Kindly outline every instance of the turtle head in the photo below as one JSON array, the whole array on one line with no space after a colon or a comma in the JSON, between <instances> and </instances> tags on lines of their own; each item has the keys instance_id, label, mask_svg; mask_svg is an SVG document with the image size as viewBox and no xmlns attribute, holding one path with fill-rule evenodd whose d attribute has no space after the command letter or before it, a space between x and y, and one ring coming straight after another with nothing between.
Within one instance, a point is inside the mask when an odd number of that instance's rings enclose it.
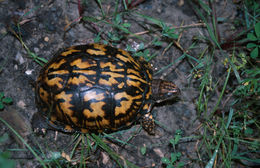
<instances>
[{"instance_id":1,"label":"turtle head","mask_svg":"<svg viewBox=\"0 0 260 168\"><path fill-rule=\"evenodd\" d=\"M156 103L160 103L167 100L171 100L175 98L180 94L180 90L179 89L173 82L161 80L162 79L153 79L152 84L152 96L153 98Z\"/></svg>"}]
</instances>

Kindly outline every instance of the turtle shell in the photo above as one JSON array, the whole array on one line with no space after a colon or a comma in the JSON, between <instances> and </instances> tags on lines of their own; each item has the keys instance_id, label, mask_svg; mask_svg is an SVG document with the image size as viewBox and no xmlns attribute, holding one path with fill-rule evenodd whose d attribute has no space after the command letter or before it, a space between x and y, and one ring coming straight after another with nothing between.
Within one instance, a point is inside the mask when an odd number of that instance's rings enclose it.
<instances>
[{"instance_id":1,"label":"turtle shell","mask_svg":"<svg viewBox=\"0 0 260 168\"><path fill-rule=\"evenodd\" d=\"M36 83L36 102L40 112L52 127L64 132L71 132L78 131L83 133L90 132L112 132L122 129L131 125L143 115L147 113L151 103L151 90L152 74L148 63L140 59L134 58L126 51L105 45L97 44L72 46L57 53L45 66L41 71Z\"/></svg>"}]
</instances>

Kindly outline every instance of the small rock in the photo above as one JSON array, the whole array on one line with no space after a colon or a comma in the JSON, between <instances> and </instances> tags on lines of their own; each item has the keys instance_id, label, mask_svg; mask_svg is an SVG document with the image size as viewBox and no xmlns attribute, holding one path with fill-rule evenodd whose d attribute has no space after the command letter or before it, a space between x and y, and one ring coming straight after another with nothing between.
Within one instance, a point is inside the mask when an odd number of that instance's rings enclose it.
<instances>
[{"instance_id":1,"label":"small rock","mask_svg":"<svg viewBox=\"0 0 260 168\"><path fill-rule=\"evenodd\" d=\"M27 108L25 106L27 105L23 102L25 101L20 100L17 104L17 106L23 109Z\"/></svg>"},{"instance_id":2,"label":"small rock","mask_svg":"<svg viewBox=\"0 0 260 168\"><path fill-rule=\"evenodd\" d=\"M15 59L19 64L23 64L25 61L21 53L18 51L15 57Z\"/></svg>"},{"instance_id":3,"label":"small rock","mask_svg":"<svg viewBox=\"0 0 260 168\"><path fill-rule=\"evenodd\" d=\"M48 42L49 41L49 37L46 36L44 39L45 42Z\"/></svg>"},{"instance_id":4,"label":"small rock","mask_svg":"<svg viewBox=\"0 0 260 168\"><path fill-rule=\"evenodd\" d=\"M39 44L40 48L43 49L44 45L45 44L40 43L42 44Z\"/></svg>"},{"instance_id":5,"label":"small rock","mask_svg":"<svg viewBox=\"0 0 260 168\"><path fill-rule=\"evenodd\" d=\"M7 32L5 28L2 28L0 31L1 34L6 34Z\"/></svg>"},{"instance_id":6,"label":"small rock","mask_svg":"<svg viewBox=\"0 0 260 168\"><path fill-rule=\"evenodd\" d=\"M40 51L39 48L35 47L34 50L35 53L38 53Z\"/></svg>"},{"instance_id":7,"label":"small rock","mask_svg":"<svg viewBox=\"0 0 260 168\"><path fill-rule=\"evenodd\" d=\"M16 70L18 70L18 65L16 63L14 66L15 71Z\"/></svg>"},{"instance_id":8,"label":"small rock","mask_svg":"<svg viewBox=\"0 0 260 168\"><path fill-rule=\"evenodd\" d=\"M103 152L101 152L102 156L102 162L105 166L107 164L109 160L109 156Z\"/></svg>"},{"instance_id":9,"label":"small rock","mask_svg":"<svg viewBox=\"0 0 260 168\"><path fill-rule=\"evenodd\" d=\"M159 157L163 158L164 156L163 151L162 153L161 149L157 148L154 148L153 150Z\"/></svg>"},{"instance_id":10,"label":"small rock","mask_svg":"<svg viewBox=\"0 0 260 168\"><path fill-rule=\"evenodd\" d=\"M25 74L28 75L32 75L32 72L35 70L31 69L32 70L29 69L25 71Z\"/></svg>"}]
</instances>

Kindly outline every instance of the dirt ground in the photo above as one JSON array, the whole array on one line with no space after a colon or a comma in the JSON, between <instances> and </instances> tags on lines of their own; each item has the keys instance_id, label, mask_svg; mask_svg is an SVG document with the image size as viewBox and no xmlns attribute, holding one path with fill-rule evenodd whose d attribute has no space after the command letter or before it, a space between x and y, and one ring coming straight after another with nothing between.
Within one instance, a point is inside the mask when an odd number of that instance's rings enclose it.
<instances>
[{"instance_id":1,"label":"dirt ground","mask_svg":"<svg viewBox=\"0 0 260 168\"><path fill-rule=\"evenodd\" d=\"M0 92L4 92L5 96L13 98L13 104L6 107L0 114L32 147L41 146L43 151L48 155L52 152L70 152L69 144L75 136L59 133L55 141L55 131L49 131L45 137L36 136L32 133L30 121L33 115L37 110L34 99L34 88L33 83L42 67L29 57L28 53L21 43L9 30L17 22L17 18L22 16L24 23L22 26L22 40L32 52L43 58L49 60L58 49L68 46L79 44L91 43L96 36L95 32L87 23L77 22L73 24L65 31L67 25L79 17L78 12L77 1L41 1L37 0L29 1L24 1L2 0L0 3L0 63ZM155 118L159 123L156 128L156 134L153 136L149 135L143 130L132 138L128 143L135 147L128 145L121 147L114 144L109 144L113 149L123 157L135 164L141 167L162 167L161 158L165 156L168 157L173 150L169 144L169 140L173 138L176 130L182 130L182 137L192 137L198 134L197 129L201 123L196 118L196 100L199 94L198 83L195 79L190 78L190 70L193 68L185 61L175 63L169 68L159 73L155 73L154 77L176 82L181 91L180 101L156 107L153 110ZM180 0L148 0L135 8L141 13L164 21L175 26L199 24L199 20L187 2L180 4ZM184 167L200 167L199 164L192 162L192 160L198 160L198 156L196 152L196 147L197 140L189 139L189 140L180 142L175 150L182 153L182 159L186 166ZM174 61L183 54L177 47L173 47L164 53L162 48L158 48L159 55L151 60L151 63L156 72ZM4 124L0 122L0 136L8 133L8 140L0 144L0 149L4 151L10 149L26 149L24 144ZM28 150L17 150L11 152L11 158L15 160L17 167L37 167L39 163ZM88 162L88 167L117 167L116 163L110 159L106 160L107 156L105 152L98 150ZM184 30L180 43L184 49L189 47L192 43L192 38L197 35L205 35L206 31L200 26L195 26L188 29ZM237 13L235 4L225 1L218 1L217 6L217 13L220 18L232 18ZM87 6L84 7L84 16L93 16L100 15L100 10L95 1L89 1ZM125 142L132 133L141 126L137 125L121 134L114 135ZM125 50L126 44L133 46L141 40L129 37L117 46ZM219 59L216 65L216 78L220 77L225 70ZM230 24L220 24L220 28L223 36L229 33ZM113 9L114 2L106 1L103 5L104 12ZM135 33L144 31L140 25L136 24L132 24L131 31ZM147 148L146 154L142 155L139 149L145 145ZM200 49L194 49L190 55L196 55ZM142 36L148 41L153 39L147 35ZM106 31L112 31L111 27ZM38 141L38 145L34 144Z\"/></svg>"}]
</instances>

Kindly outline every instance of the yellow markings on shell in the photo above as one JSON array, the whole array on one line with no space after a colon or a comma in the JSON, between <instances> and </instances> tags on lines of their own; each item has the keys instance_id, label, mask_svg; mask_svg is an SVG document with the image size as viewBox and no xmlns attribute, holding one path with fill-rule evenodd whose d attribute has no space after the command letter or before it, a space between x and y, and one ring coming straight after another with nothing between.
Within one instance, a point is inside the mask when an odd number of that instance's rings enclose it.
<instances>
[{"instance_id":1,"label":"yellow markings on shell","mask_svg":"<svg viewBox=\"0 0 260 168\"><path fill-rule=\"evenodd\" d=\"M81 133L88 133L90 131L88 129L82 128L81 129Z\"/></svg>"},{"instance_id":2,"label":"yellow markings on shell","mask_svg":"<svg viewBox=\"0 0 260 168\"><path fill-rule=\"evenodd\" d=\"M54 122L57 121L57 116L56 115L52 115L50 118L50 121Z\"/></svg>"},{"instance_id":3,"label":"yellow markings on shell","mask_svg":"<svg viewBox=\"0 0 260 168\"><path fill-rule=\"evenodd\" d=\"M44 101L42 102L48 103L48 101L49 93L41 87L39 88L39 92L40 98Z\"/></svg>"},{"instance_id":4,"label":"yellow markings on shell","mask_svg":"<svg viewBox=\"0 0 260 168\"><path fill-rule=\"evenodd\" d=\"M95 43L93 44L95 49L100 49L98 50L106 51L105 47L106 46L101 44Z\"/></svg>"},{"instance_id":5,"label":"yellow markings on shell","mask_svg":"<svg viewBox=\"0 0 260 168\"><path fill-rule=\"evenodd\" d=\"M85 86L88 86L89 88L93 87L93 84L91 83L85 83Z\"/></svg>"},{"instance_id":6,"label":"yellow markings on shell","mask_svg":"<svg viewBox=\"0 0 260 168\"><path fill-rule=\"evenodd\" d=\"M52 69L56 69L60 68L61 65L67 62L66 61L65 59L61 59L59 62L55 62L51 64L48 68L49 69L54 68Z\"/></svg>"},{"instance_id":7,"label":"yellow markings on shell","mask_svg":"<svg viewBox=\"0 0 260 168\"><path fill-rule=\"evenodd\" d=\"M97 124L93 121L89 122L90 121L86 121L85 126L85 128L90 127L95 127L96 125ZM89 111L86 110L85 112L87 113Z\"/></svg>"},{"instance_id":8,"label":"yellow markings on shell","mask_svg":"<svg viewBox=\"0 0 260 168\"><path fill-rule=\"evenodd\" d=\"M69 132L72 132L74 129L69 125L65 125L65 128L64 129Z\"/></svg>"},{"instance_id":9,"label":"yellow markings on shell","mask_svg":"<svg viewBox=\"0 0 260 168\"><path fill-rule=\"evenodd\" d=\"M148 74L148 78L152 80L152 75L148 69L146 72Z\"/></svg>"},{"instance_id":10,"label":"yellow markings on shell","mask_svg":"<svg viewBox=\"0 0 260 168\"><path fill-rule=\"evenodd\" d=\"M124 82L121 82L120 85L119 83L117 87L120 89L122 89L124 86Z\"/></svg>"},{"instance_id":11,"label":"yellow markings on shell","mask_svg":"<svg viewBox=\"0 0 260 168\"><path fill-rule=\"evenodd\" d=\"M97 66L97 64L93 61L89 62L91 61L83 61L81 60L83 59L79 58L75 60L70 63L71 66L76 66L81 69L87 68L95 66Z\"/></svg>"},{"instance_id":12,"label":"yellow markings on shell","mask_svg":"<svg viewBox=\"0 0 260 168\"><path fill-rule=\"evenodd\" d=\"M116 57L122 61L126 63L126 62L130 62L129 58L124 56L120 54L117 54Z\"/></svg>"},{"instance_id":13,"label":"yellow markings on shell","mask_svg":"<svg viewBox=\"0 0 260 168\"><path fill-rule=\"evenodd\" d=\"M62 56L66 56L76 52L81 52L81 50L77 50L73 48L75 47L70 47L72 48L68 48L67 51L62 52L60 55Z\"/></svg>"},{"instance_id":14,"label":"yellow markings on shell","mask_svg":"<svg viewBox=\"0 0 260 168\"><path fill-rule=\"evenodd\" d=\"M133 69L127 69L127 74L133 74L141 78L143 77L139 74L141 73Z\"/></svg>"},{"instance_id":15,"label":"yellow markings on shell","mask_svg":"<svg viewBox=\"0 0 260 168\"><path fill-rule=\"evenodd\" d=\"M95 100L99 101L104 99L105 97L104 93L97 94L96 91L92 90L91 90L87 92L86 93L84 97L84 101L87 102L94 99Z\"/></svg>"},{"instance_id":16,"label":"yellow markings on shell","mask_svg":"<svg viewBox=\"0 0 260 168\"><path fill-rule=\"evenodd\" d=\"M107 75L111 76L107 79L109 80L106 80L102 78L99 80L99 84L101 85L105 85L112 86L114 84L118 84L118 81L114 78L122 78L125 76L122 74L110 72L101 72L102 75Z\"/></svg>"},{"instance_id":17,"label":"yellow markings on shell","mask_svg":"<svg viewBox=\"0 0 260 168\"><path fill-rule=\"evenodd\" d=\"M144 112L146 110L149 110L150 104L145 104L143 108Z\"/></svg>"},{"instance_id":18,"label":"yellow markings on shell","mask_svg":"<svg viewBox=\"0 0 260 168\"><path fill-rule=\"evenodd\" d=\"M101 117L102 119L102 120L97 122L97 120L94 122L86 122L86 127L91 127L96 126L99 128L103 128L101 127L109 125L109 120L107 120L103 117L106 115L104 110L102 108L106 103L103 101L105 97L104 93L97 94L96 91L92 91L90 90L85 94L84 99L85 102L90 101L94 99L99 102L91 102L90 107L90 109L84 109L83 113L86 118L93 118L97 119L97 117Z\"/></svg>"},{"instance_id":19,"label":"yellow markings on shell","mask_svg":"<svg viewBox=\"0 0 260 168\"><path fill-rule=\"evenodd\" d=\"M149 89L147 93L146 94L146 100L150 99L150 98L152 94L152 90L150 85L149 88Z\"/></svg>"},{"instance_id":20,"label":"yellow markings on shell","mask_svg":"<svg viewBox=\"0 0 260 168\"><path fill-rule=\"evenodd\" d=\"M107 54L103 51L100 51L99 49L99 51L91 49L87 49L87 51L86 52L92 55L104 55Z\"/></svg>"},{"instance_id":21,"label":"yellow markings on shell","mask_svg":"<svg viewBox=\"0 0 260 168\"><path fill-rule=\"evenodd\" d=\"M142 78L139 77L134 75L127 75L127 76L129 79L139 81L145 84L148 84L148 82Z\"/></svg>"},{"instance_id":22,"label":"yellow markings on shell","mask_svg":"<svg viewBox=\"0 0 260 168\"><path fill-rule=\"evenodd\" d=\"M64 82L62 78L56 77L50 80L48 80L47 76L45 79L46 84L50 86L55 86L55 85L60 89L64 88L63 87L62 81L63 82Z\"/></svg>"},{"instance_id":23,"label":"yellow markings on shell","mask_svg":"<svg viewBox=\"0 0 260 168\"><path fill-rule=\"evenodd\" d=\"M67 70L56 70L58 71L49 72L48 75L60 75L69 74L69 71Z\"/></svg>"},{"instance_id":24,"label":"yellow markings on shell","mask_svg":"<svg viewBox=\"0 0 260 168\"><path fill-rule=\"evenodd\" d=\"M90 75L96 75L96 71L92 70L73 70L72 73L78 73Z\"/></svg>"},{"instance_id":25,"label":"yellow markings on shell","mask_svg":"<svg viewBox=\"0 0 260 168\"><path fill-rule=\"evenodd\" d=\"M128 126L132 123L131 122L127 122L131 119L129 118L133 115L127 115L122 118L114 120L114 123L116 127L117 127L122 124L126 126Z\"/></svg>"},{"instance_id":26,"label":"yellow markings on shell","mask_svg":"<svg viewBox=\"0 0 260 168\"><path fill-rule=\"evenodd\" d=\"M66 116L68 116L73 123L76 124L78 120L77 117L73 117L73 115L74 111L69 108L73 107L73 106L70 102L72 99L73 94L66 94L63 90L62 92L58 94L55 96L55 100L58 101L60 99L64 100L64 102L59 102L60 109L61 109Z\"/></svg>"},{"instance_id":27,"label":"yellow markings on shell","mask_svg":"<svg viewBox=\"0 0 260 168\"><path fill-rule=\"evenodd\" d=\"M120 105L119 107L115 107L115 116L117 116L121 114L126 114L127 110L129 110L134 100L138 100L136 102L137 104L139 100L136 99L141 99L142 97L142 95L141 94L134 97L133 98L130 94L129 96L126 92L121 92L116 94L115 94L114 98L119 101L119 100L123 98L127 98L127 100L122 100L120 101ZM132 113L134 113L136 109L131 109L131 111L129 115L128 113L126 117L128 116L132 116Z\"/></svg>"},{"instance_id":28,"label":"yellow markings on shell","mask_svg":"<svg viewBox=\"0 0 260 168\"><path fill-rule=\"evenodd\" d=\"M126 57L131 57L131 55L126 51L121 49L117 49L121 52L123 53L121 54L128 56Z\"/></svg>"},{"instance_id":29,"label":"yellow markings on shell","mask_svg":"<svg viewBox=\"0 0 260 168\"><path fill-rule=\"evenodd\" d=\"M119 78L117 77L122 78L124 77L124 74L117 73L113 72L101 72L102 75L108 75L113 78Z\"/></svg>"},{"instance_id":30,"label":"yellow markings on shell","mask_svg":"<svg viewBox=\"0 0 260 168\"><path fill-rule=\"evenodd\" d=\"M110 62L100 62L100 68L103 68L101 69L108 67L110 68L108 69L112 72L122 72L125 70L122 68L116 68L116 65L115 65Z\"/></svg>"},{"instance_id":31,"label":"yellow markings on shell","mask_svg":"<svg viewBox=\"0 0 260 168\"><path fill-rule=\"evenodd\" d=\"M132 86L136 87L142 92L144 92L144 89L140 87L141 85L142 84L138 81L127 80L127 84L128 86Z\"/></svg>"},{"instance_id":32,"label":"yellow markings on shell","mask_svg":"<svg viewBox=\"0 0 260 168\"><path fill-rule=\"evenodd\" d=\"M90 81L87 77L83 75L79 75L78 77L73 77L69 78L68 82L69 86L71 84L75 85L84 84L87 82L85 81Z\"/></svg>"},{"instance_id":33,"label":"yellow markings on shell","mask_svg":"<svg viewBox=\"0 0 260 168\"><path fill-rule=\"evenodd\" d=\"M96 44L92 44L94 45L93 49L87 49L86 52L92 55L106 55L106 50L104 45Z\"/></svg>"},{"instance_id":34,"label":"yellow markings on shell","mask_svg":"<svg viewBox=\"0 0 260 168\"><path fill-rule=\"evenodd\" d=\"M125 65L121 62L117 62L117 64L121 67Z\"/></svg>"},{"instance_id":35,"label":"yellow markings on shell","mask_svg":"<svg viewBox=\"0 0 260 168\"><path fill-rule=\"evenodd\" d=\"M90 108L94 111L88 110L90 109L85 109L83 112L84 116L87 118L93 118L97 119L97 117L101 117L102 118L101 125L108 125L109 123L109 121L104 118L105 114L105 111L103 111L102 107L107 103L103 102L93 102L90 104ZM100 129L100 125L98 123L98 126L96 121L95 125L97 125ZM90 124L91 123L86 123L86 125Z\"/></svg>"},{"instance_id":36,"label":"yellow markings on shell","mask_svg":"<svg viewBox=\"0 0 260 168\"><path fill-rule=\"evenodd\" d=\"M130 62L134 64L139 68L140 68L141 64L140 64L134 60L134 59L127 51L120 49L117 50L119 51L124 55L118 54L115 56L125 62Z\"/></svg>"}]
</instances>

